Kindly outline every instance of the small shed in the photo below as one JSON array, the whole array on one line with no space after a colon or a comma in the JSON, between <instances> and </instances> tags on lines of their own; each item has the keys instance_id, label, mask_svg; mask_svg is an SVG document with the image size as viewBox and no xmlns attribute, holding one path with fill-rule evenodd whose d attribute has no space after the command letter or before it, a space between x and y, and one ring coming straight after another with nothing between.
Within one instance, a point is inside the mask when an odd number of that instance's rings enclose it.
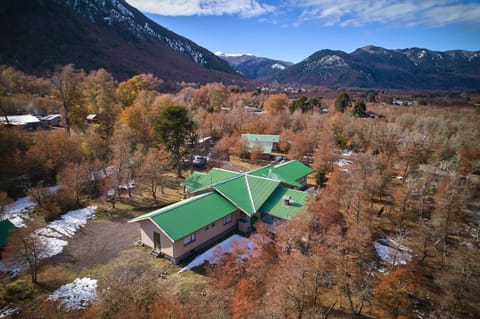
<instances>
[{"instance_id":1,"label":"small shed","mask_svg":"<svg viewBox=\"0 0 480 319\"><path fill-rule=\"evenodd\" d=\"M60 124L62 116L59 114L51 114L46 116L45 116L40 119L42 127L44 128L48 128L53 127L60 126Z\"/></svg>"}]
</instances>

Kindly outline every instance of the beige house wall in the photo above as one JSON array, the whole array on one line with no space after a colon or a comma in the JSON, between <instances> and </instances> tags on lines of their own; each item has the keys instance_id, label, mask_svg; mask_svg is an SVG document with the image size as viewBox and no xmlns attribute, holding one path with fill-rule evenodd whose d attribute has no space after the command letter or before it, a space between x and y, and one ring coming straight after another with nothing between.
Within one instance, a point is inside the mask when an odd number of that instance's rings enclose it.
<instances>
[{"instance_id":1,"label":"beige house wall","mask_svg":"<svg viewBox=\"0 0 480 319\"><path fill-rule=\"evenodd\" d=\"M174 257L173 245L170 238L167 237L158 227L153 224L153 222L148 219L140 221L141 242L145 245L152 248L154 247L154 232L160 233L161 248L161 252L167 256Z\"/></svg>"},{"instance_id":2,"label":"beige house wall","mask_svg":"<svg viewBox=\"0 0 480 319\"><path fill-rule=\"evenodd\" d=\"M192 242L185 246L183 242L183 238L177 240L174 244L174 250L176 259L188 253L211 240L217 236L219 236L224 233L237 227L239 216L239 211L235 211L237 212L232 213L232 221L224 225L224 219L222 218L209 225L208 229L205 227L195 232L196 240Z\"/></svg>"}]
</instances>

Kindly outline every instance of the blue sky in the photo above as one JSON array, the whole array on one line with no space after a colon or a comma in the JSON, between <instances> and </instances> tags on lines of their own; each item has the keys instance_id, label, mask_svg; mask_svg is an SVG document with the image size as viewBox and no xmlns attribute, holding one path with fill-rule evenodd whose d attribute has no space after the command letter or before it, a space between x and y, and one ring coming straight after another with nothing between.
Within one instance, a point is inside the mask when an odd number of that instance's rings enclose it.
<instances>
[{"instance_id":1,"label":"blue sky","mask_svg":"<svg viewBox=\"0 0 480 319\"><path fill-rule=\"evenodd\" d=\"M299 62L320 49L331 49L351 52L360 47L368 45L375 45L390 49L399 49L417 47L440 51L459 49L476 51L480 50L480 0L295 0L272 1L268 0L126 0L132 5L161 25L191 40L213 52L220 51L227 53L246 53L293 62Z\"/></svg>"}]
</instances>

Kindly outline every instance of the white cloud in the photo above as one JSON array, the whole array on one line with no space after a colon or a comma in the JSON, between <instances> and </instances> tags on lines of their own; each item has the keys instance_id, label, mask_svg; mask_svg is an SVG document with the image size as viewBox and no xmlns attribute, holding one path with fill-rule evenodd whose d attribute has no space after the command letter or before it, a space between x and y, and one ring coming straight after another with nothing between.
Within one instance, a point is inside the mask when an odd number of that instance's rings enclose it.
<instances>
[{"instance_id":1,"label":"white cloud","mask_svg":"<svg viewBox=\"0 0 480 319\"><path fill-rule=\"evenodd\" d=\"M478 1L458 0L425 0L421 1L413 0L291 0L290 6L301 10L301 14L297 23L301 23L307 21L319 21L323 24L329 26L335 25L346 26L359 26L371 23L378 23L388 25L394 25L415 26L419 25L434 26L441 26L454 23L465 23L480 24L480 4Z\"/></svg>"},{"instance_id":2,"label":"white cloud","mask_svg":"<svg viewBox=\"0 0 480 319\"><path fill-rule=\"evenodd\" d=\"M270 5L262 3L256 0L127 0L127 2L136 8L144 12L158 14L168 16L180 16L203 15L238 15L244 17L252 17L261 15L273 11L274 7Z\"/></svg>"}]
</instances>

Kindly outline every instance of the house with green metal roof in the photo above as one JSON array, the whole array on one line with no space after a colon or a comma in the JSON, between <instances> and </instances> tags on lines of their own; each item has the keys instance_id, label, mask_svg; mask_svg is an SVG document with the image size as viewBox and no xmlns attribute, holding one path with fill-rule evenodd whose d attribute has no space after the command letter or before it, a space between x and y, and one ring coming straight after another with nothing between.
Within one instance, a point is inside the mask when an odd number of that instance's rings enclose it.
<instances>
[{"instance_id":1,"label":"house with green metal roof","mask_svg":"<svg viewBox=\"0 0 480 319\"><path fill-rule=\"evenodd\" d=\"M273 152L278 151L279 147L279 143L280 137L279 135L255 134L241 134L241 138L246 141L248 146L249 150L253 149L254 147L258 147L262 148L264 154L270 154Z\"/></svg>"},{"instance_id":2,"label":"house with green metal roof","mask_svg":"<svg viewBox=\"0 0 480 319\"><path fill-rule=\"evenodd\" d=\"M303 186L307 175L314 171L299 161L291 161L277 166L269 165L242 173L215 168L205 174L199 173L194 173L182 183L187 189L188 198L181 201L135 218L128 222L140 224L140 236L142 244L152 248L153 253L167 257L177 263L194 254L203 248L229 233L235 232L250 233L253 229L253 225L259 218L269 223L290 219L305 207L308 194L297 189Z\"/></svg>"}]
</instances>

